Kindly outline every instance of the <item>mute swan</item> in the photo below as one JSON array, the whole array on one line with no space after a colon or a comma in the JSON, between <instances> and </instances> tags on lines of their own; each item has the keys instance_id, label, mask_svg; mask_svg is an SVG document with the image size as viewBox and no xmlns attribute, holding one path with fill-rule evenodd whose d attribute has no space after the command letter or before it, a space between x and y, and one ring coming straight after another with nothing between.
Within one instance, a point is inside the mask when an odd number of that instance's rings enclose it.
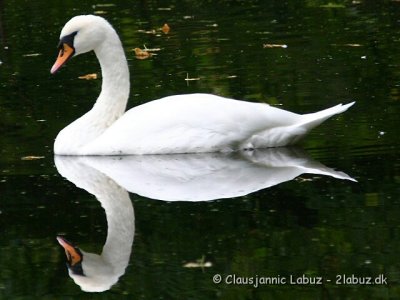
<instances>
[{"instance_id":1,"label":"mute swan","mask_svg":"<svg viewBox=\"0 0 400 300\"><path fill-rule=\"evenodd\" d=\"M66 23L60 34L59 53L56 61L51 69L53 74L72 57L93 50L99 60L102 72L102 90L96 102L91 110L60 131L55 141L54 152L60 155L114 155L219 152L247 149L285 146L295 143L315 127L333 115L346 111L354 102L344 105L339 105L314 113L301 115L260 103L253 103L231 99L209 94L191 94L170 96L135 107L125 113L130 87L128 64L119 37L111 25L102 17L90 15L75 16Z\"/></svg>"},{"instance_id":2,"label":"mute swan","mask_svg":"<svg viewBox=\"0 0 400 300\"><path fill-rule=\"evenodd\" d=\"M69 160L67 164L63 164L61 174L77 186L84 189L95 196L101 204L105 211L107 222L107 238L101 255L86 252L76 247L72 244L62 237L57 237L58 242L65 250L68 261L69 276L80 286L83 291L92 292L100 292L108 290L114 285L125 272L126 267L128 266L134 237L135 227L135 219L133 206L130 198L128 192L117 184L111 179L97 170L85 164L78 160L73 161Z\"/></svg>"}]
</instances>

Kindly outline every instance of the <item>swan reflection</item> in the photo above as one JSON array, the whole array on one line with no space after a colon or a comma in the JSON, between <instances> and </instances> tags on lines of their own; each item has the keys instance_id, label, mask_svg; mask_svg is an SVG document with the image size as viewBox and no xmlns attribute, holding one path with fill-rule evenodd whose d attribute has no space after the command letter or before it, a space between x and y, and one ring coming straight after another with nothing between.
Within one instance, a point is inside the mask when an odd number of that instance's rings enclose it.
<instances>
[{"instance_id":1,"label":"swan reflection","mask_svg":"<svg viewBox=\"0 0 400 300\"><path fill-rule=\"evenodd\" d=\"M126 190L117 184L107 176L95 169L87 165L79 159L55 157L55 163L60 174L78 187L87 191L95 196L105 211L107 222L107 237L101 255L86 252L76 247L65 239L61 237L56 237L60 244L65 250L67 257L67 264L70 277L80 286L83 291L92 292L100 292L108 290L118 281L119 277L123 275L129 262L134 237L135 227L135 217L132 203Z\"/></svg>"},{"instance_id":2,"label":"swan reflection","mask_svg":"<svg viewBox=\"0 0 400 300\"><path fill-rule=\"evenodd\" d=\"M106 242L100 255L89 253L75 247L63 238L59 237L58 241L66 250L70 277L85 291L98 292L110 289L124 273L129 262L135 230L134 221L134 212L128 191L148 198L169 201L203 201L241 196L291 180L304 173L332 176L339 179L354 180L345 173L331 169L312 159L299 149L285 148L229 153L189 154L110 157L69 157L55 156L55 164L60 174L80 188L84 189L95 196L105 210L108 228Z\"/></svg>"},{"instance_id":3,"label":"swan reflection","mask_svg":"<svg viewBox=\"0 0 400 300\"><path fill-rule=\"evenodd\" d=\"M354 180L345 173L333 170L312 159L301 150L297 148L275 148L262 150L226 153L181 154L108 157L87 156L83 157L56 157L56 165L60 172L66 165L79 163L97 170L111 178L119 185L128 191L147 198L170 201L202 201L238 197L291 180L305 173L331 176L340 179Z\"/></svg>"}]
</instances>

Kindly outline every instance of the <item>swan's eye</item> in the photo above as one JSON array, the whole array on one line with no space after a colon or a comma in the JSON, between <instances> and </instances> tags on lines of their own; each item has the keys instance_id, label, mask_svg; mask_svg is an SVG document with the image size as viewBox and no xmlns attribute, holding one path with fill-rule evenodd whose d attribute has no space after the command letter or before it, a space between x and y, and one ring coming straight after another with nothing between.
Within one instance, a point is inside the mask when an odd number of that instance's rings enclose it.
<instances>
[{"instance_id":1,"label":"swan's eye","mask_svg":"<svg viewBox=\"0 0 400 300\"><path fill-rule=\"evenodd\" d=\"M65 51L64 46L64 44L60 45L62 46L59 46L60 53L58 54L62 57L63 56Z\"/></svg>"}]
</instances>

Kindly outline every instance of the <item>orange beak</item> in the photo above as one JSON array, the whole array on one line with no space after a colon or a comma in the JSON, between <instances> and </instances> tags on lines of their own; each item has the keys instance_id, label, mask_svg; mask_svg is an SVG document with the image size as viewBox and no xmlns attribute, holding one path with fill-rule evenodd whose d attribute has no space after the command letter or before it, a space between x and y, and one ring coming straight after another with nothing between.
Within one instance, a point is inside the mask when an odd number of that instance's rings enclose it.
<instances>
[{"instance_id":1,"label":"orange beak","mask_svg":"<svg viewBox=\"0 0 400 300\"><path fill-rule=\"evenodd\" d=\"M68 262L72 267L78 263L80 263L82 260L82 255L79 250L75 247L69 242L65 239L61 237L57 237L57 240L62 247L64 248L66 256L67 256Z\"/></svg>"},{"instance_id":2,"label":"orange beak","mask_svg":"<svg viewBox=\"0 0 400 300\"><path fill-rule=\"evenodd\" d=\"M64 65L73 55L75 53L75 49L67 44L65 43L63 43L61 47L57 58L56 61L52 67L50 72L53 74L58 71L60 67Z\"/></svg>"}]
</instances>

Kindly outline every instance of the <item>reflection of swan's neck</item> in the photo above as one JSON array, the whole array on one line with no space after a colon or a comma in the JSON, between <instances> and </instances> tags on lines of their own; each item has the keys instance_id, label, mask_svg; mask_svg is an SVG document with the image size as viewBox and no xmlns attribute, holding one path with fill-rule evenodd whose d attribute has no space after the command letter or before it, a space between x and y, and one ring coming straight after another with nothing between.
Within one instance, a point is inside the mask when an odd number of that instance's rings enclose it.
<instances>
[{"instance_id":1,"label":"reflection of swan's neck","mask_svg":"<svg viewBox=\"0 0 400 300\"><path fill-rule=\"evenodd\" d=\"M117 282L120 276L124 274L126 268L129 262L134 237L135 225L134 210L128 192L114 181L99 171L85 164L85 158L65 157L59 157L55 156L55 163L59 173L77 186L94 195L104 208L107 220L107 238L101 255L82 251L83 256L82 261L82 268L84 276L77 274L70 270L69 273L75 282L85 291L96 292L108 290L111 286Z\"/></svg>"},{"instance_id":2,"label":"reflection of swan's neck","mask_svg":"<svg viewBox=\"0 0 400 300\"><path fill-rule=\"evenodd\" d=\"M82 265L83 271L85 276L78 276L70 274L76 283L81 286L82 290L92 292L97 292L107 290L118 281L119 277L125 273L125 269L129 262L134 235L134 210L128 192L113 181L99 172L87 166L86 174L90 179L86 181L87 185L83 187L95 196L105 210L107 222L107 238L100 257L99 255L82 251L83 255Z\"/></svg>"},{"instance_id":3,"label":"reflection of swan's neck","mask_svg":"<svg viewBox=\"0 0 400 300\"><path fill-rule=\"evenodd\" d=\"M101 256L105 263L112 266L114 275L119 277L123 274L129 261L133 241L134 223L134 212L132 204L128 194L125 190L116 184L111 180L108 181L109 185L113 185L113 187L107 190L107 194L95 195L100 202L105 211L107 220L108 231L107 232L107 238Z\"/></svg>"},{"instance_id":4,"label":"reflection of swan's neck","mask_svg":"<svg viewBox=\"0 0 400 300\"><path fill-rule=\"evenodd\" d=\"M96 196L97 200L100 202L105 211L107 220L107 239L100 256L95 254L82 251L83 254L82 265L84 276L77 275L70 273L70 275L74 280L84 291L93 292L99 292L107 290L119 280L119 277L123 275L129 262L134 235L134 210L128 193L113 181L105 176L90 177L92 186L87 190ZM102 175L99 171L97 175ZM89 175L94 175L89 172Z\"/></svg>"},{"instance_id":5,"label":"reflection of swan's neck","mask_svg":"<svg viewBox=\"0 0 400 300\"><path fill-rule=\"evenodd\" d=\"M112 119L106 120L111 123L109 125L124 113L129 95L130 84L129 79L129 71L124 51L120 40L114 29L110 27L107 33L107 37L94 51L100 63L102 74L102 90L93 109L95 112L105 114L100 117L104 118L107 114Z\"/></svg>"}]
</instances>

